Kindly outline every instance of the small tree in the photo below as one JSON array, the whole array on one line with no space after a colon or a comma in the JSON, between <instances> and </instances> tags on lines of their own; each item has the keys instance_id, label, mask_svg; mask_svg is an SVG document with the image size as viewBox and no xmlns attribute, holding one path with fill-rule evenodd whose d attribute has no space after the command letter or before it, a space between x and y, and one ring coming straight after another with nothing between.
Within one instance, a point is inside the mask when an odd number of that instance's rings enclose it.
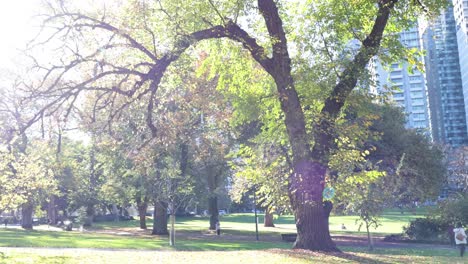
<instances>
[{"instance_id":1,"label":"small tree","mask_svg":"<svg viewBox=\"0 0 468 264\"><path fill-rule=\"evenodd\" d=\"M346 177L341 177L345 179L340 181L336 184L338 189L337 196L337 200L344 204L347 212L354 213L360 217L356 221L359 225L359 231L364 226L366 230L368 241L368 246L369 250L373 250L373 245L370 230L373 226L375 229L380 225L379 220L379 216L382 212L384 208L386 200L385 194L378 187L378 182L381 181L385 173L374 170L370 170Z\"/></svg>"},{"instance_id":2,"label":"small tree","mask_svg":"<svg viewBox=\"0 0 468 264\"><path fill-rule=\"evenodd\" d=\"M355 204L355 208L353 210L357 211L360 219L356 221L360 221L358 230L360 231L361 227L364 225L366 229L368 241L368 247L371 252L373 249L373 244L370 232L371 227L377 228L380 226L379 217L382 212L384 208L384 199L382 199L381 194L377 193L373 184L367 190L367 194L362 201Z\"/></svg>"}]
</instances>

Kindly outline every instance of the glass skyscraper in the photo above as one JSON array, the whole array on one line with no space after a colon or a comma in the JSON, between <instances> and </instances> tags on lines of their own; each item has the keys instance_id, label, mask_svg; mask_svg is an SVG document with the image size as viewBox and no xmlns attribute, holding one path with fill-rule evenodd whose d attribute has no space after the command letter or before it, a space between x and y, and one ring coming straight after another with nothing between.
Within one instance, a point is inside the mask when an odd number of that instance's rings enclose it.
<instances>
[{"instance_id":1,"label":"glass skyscraper","mask_svg":"<svg viewBox=\"0 0 468 264\"><path fill-rule=\"evenodd\" d=\"M422 37L426 53L425 60L426 74L431 120L432 134L434 141L441 143L448 144L454 147L468 144L468 140L466 118L466 107L465 100L468 100L464 94L459 49L468 47L466 43L460 48L457 37L457 29L453 9L449 8L431 25L424 28L422 32ZM466 70L464 74L468 74Z\"/></svg>"},{"instance_id":2,"label":"glass skyscraper","mask_svg":"<svg viewBox=\"0 0 468 264\"><path fill-rule=\"evenodd\" d=\"M375 59L369 66L377 81L377 93L391 92L391 98L394 103L402 107L407 114L407 127L423 129L429 134L435 142L448 145L452 147L468 146L468 134L467 130L468 114L468 0L453 0L453 7L448 8L434 21L430 23L419 21L418 26L400 34L400 40L402 44L409 48L425 49L425 56L420 60L424 62L425 71L421 72L416 69L408 70L409 65L405 62L394 63L388 67L384 67ZM376 88L371 86L371 90Z\"/></svg>"},{"instance_id":3,"label":"glass skyscraper","mask_svg":"<svg viewBox=\"0 0 468 264\"><path fill-rule=\"evenodd\" d=\"M392 95L392 100L399 106L403 107L408 116L407 121L407 127L425 129L427 133L430 133L430 120L426 87L425 77L423 73L413 67L412 70L408 70L409 64L403 61L399 63L393 63L388 70L379 63L373 63L378 82L378 91L381 93L390 91ZM414 28L400 34L400 40L402 44L409 48L414 48L421 49L421 45L418 28Z\"/></svg>"}]
</instances>

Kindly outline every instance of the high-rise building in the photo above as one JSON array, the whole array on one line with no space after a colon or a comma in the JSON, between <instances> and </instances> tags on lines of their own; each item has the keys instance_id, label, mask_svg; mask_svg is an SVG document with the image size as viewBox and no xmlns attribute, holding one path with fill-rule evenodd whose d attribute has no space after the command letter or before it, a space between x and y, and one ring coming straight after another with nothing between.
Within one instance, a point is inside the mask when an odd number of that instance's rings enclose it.
<instances>
[{"instance_id":1,"label":"high-rise building","mask_svg":"<svg viewBox=\"0 0 468 264\"><path fill-rule=\"evenodd\" d=\"M392 100L404 109L408 116L407 121L407 127L425 129L432 137L434 141L456 147L468 145L468 18L468 0L453 0L453 7L446 8L436 20L429 23L419 21L418 26L400 34L400 42L408 48L424 49L426 53L423 59L425 71L421 72L416 69L408 69L408 64L404 62L395 63L386 68L377 61L370 64L378 82L377 91L382 92L388 90L392 91Z\"/></svg>"},{"instance_id":2,"label":"high-rise building","mask_svg":"<svg viewBox=\"0 0 468 264\"><path fill-rule=\"evenodd\" d=\"M374 63L375 71L377 75L378 85L379 92L391 91L393 101L398 105L403 107L408 116L407 121L407 127L412 128L420 128L425 129L428 134L430 134L430 119L426 89L425 77L423 73L402 60L401 62L392 64L389 69L386 68L379 63ZM421 44L419 36L419 31L416 27L400 34L400 40L402 44L409 48L414 48L421 49Z\"/></svg>"},{"instance_id":3,"label":"high-rise building","mask_svg":"<svg viewBox=\"0 0 468 264\"><path fill-rule=\"evenodd\" d=\"M459 43L457 40L457 28L454 16L454 10L448 7L438 18L434 23L423 28L421 33L426 52L425 61L425 65L431 120L432 134L434 141L441 143L448 144L454 147L468 144L468 139L465 109L467 105L464 100L468 100L468 89L464 99L463 83L461 67L460 50L467 49L468 44ZM462 56L468 56L468 52Z\"/></svg>"},{"instance_id":4,"label":"high-rise building","mask_svg":"<svg viewBox=\"0 0 468 264\"><path fill-rule=\"evenodd\" d=\"M462 85L463 89L466 120L468 123L468 23L468 0L453 0L453 11L456 27L456 34L458 50L458 55L460 67Z\"/></svg>"}]
</instances>

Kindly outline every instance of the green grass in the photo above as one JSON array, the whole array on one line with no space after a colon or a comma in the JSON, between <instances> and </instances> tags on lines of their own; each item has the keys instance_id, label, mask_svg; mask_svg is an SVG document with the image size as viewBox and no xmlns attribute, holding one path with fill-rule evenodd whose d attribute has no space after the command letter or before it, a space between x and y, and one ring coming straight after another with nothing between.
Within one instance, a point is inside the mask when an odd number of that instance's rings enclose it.
<instances>
[{"instance_id":1,"label":"green grass","mask_svg":"<svg viewBox=\"0 0 468 264\"><path fill-rule=\"evenodd\" d=\"M374 235L380 235L397 234L402 233L403 229L410 221L416 218L425 216L427 212L425 208L420 208L414 212L407 211L402 214L399 210L386 210L380 218L381 225L376 229L371 230ZM255 231L255 219L253 213L246 213L242 214L231 214L220 217L221 226L224 233L234 235L254 235ZM340 216L332 215L329 220L330 224L330 231L335 234L344 234L365 235L365 230L358 231L359 225L356 221L358 216ZM267 228L263 227L263 215L258 215L259 221L259 231L261 235L277 235L280 233L296 233L296 228L293 216L281 216L274 221L277 228ZM177 229L186 232L202 232L208 229L209 217L178 217L176 221ZM97 223L94 228L98 229L127 228L136 228L140 226L138 220L131 221L109 222ZM147 217L147 223L149 229L152 225L152 219ZM344 231L340 228L343 223L348 228Z\"/></svg>"},{"instance_id":2,"label":"green grass","mask_svg":"<svg viewBox=\"0 0 468 264\"><path fill-rule=\"evenodd\" d=\"M298 256L288 256L288 254L262 251L222 252L207 251L205 252L158 252L156 255L155 252L94 252L92 255L86 252L63 253L59 254L51 252L47 253L36 253L16 252L8 253L3 262L0 259L0 263L36 263L40 264L47 263L120 263L169 263L226 263L266 263L273 264L294 263L301 264L310 263L310 258Z\"/></svg>"},{"instance_id":3,"label":"green grass","mask_svg":"<svg viewBox=\"0 0 468 264\"><path fill-rule=\"evenodd\" d=\"M0 247L29 247L72 248L101 248L124 249L164 250L174 250L168 246L168 238L164 236L140 237L132 237L94 233L66 232L44 231L31 231L16 229L0 229ZM259 250L271 248L290 248L292 244L281 242L230 241L225 240L223 237L218 237L213 235L206 238L177 238L175 250L189 250L193 251L216 250L242 250L255 249Z\"/></svg>"},{"instance_id":4,"label":"green grass","mask_svg":"<svg viewBox=\"0 0 468 264\"><path fill-rule=\"evenodd\" d=\"M419 218L425 217L427 213L427 208L419 208L414 212L410 212L406 211L402 214L400 210L386 210L380 217L380 222L381 226L376 229L371 229L371 232L376 235L380 235L397 234L402 233L403 227L408 225L410 221ZM359 233L358 231L359 223L356 223L358 216L330 216L330 231L333 233L340 233L364 234L365 231L363 227ZM341 224L344 223L346 227L346 231L341 230Z\"/></svg>"},{"instance_id":5,"label":"green grass","mask_svg":"<svg viewBox=\"0 0 468 264\"><path fill-rule=\"evenodd\" d=\"M437 250L427 249L421 250L399 249L379 249L369 253L362 248L343 248L344 253L332 253L297 251L282 249L256 250L226 251L127 251L114 251L66 250L62 251L52 250L40 250L32 249L28 250L11 248L7 249L2 258L0 255L0 263L36 263L40 264L49 263L160 263L189 263L193 264L200 263L253 263L260 264L265 263L270 264L295 263L299 264L312 263L330 264L335 263L375 263L379 264L390 263L467 263L456 255L456 250Z\"/></svg>"},{"instance_id":6,"label":"green grass","mask_svg":"<svg viewBox=\"0 0 468 264\"><path fill-rule=\"evenodd\" d=\"M282 216L275 221L276 228L266 228L259 224L260 238L271 242L248 242L249 237L254 241L255 224L253 214L232 214L221 217L221 223L224 237L220 239L215 236L206 235L208 227L208 218L178 218L176 226L178 234L185 233L184 236L177 235L177 245L176 249L197 251L204 250L236 250L278 248L290 248L291 244L280 242L280 233L295 233L295 228L293 216ZM0 229L0 246L11 247L48 247L71 248L105 248L128 249L168 250L168 237L146 236L140 237L103 234L99 233L77 232L31 231L16 229ZM411 219L424 216L424 211L413 214L406 213L402 215L399 211L389 210L382 217L382 226L377 229L378 234L401 233L401 227L407 224ZM333 233L338 234L343 233L364 235L363 230L358 234L354 216L331 216L330 221L330 227ZM95 229L104 231L119 228L138 229L139 224L137 220L129 221L97 223ZM347 230L343 232L341 228L341 223L345 223ZM151 219L148 219L149 228L151 228ZM259 216L259 221L263 222L263 216ZM225 237L231 236L227 242ZM238 236L243 236L240 240Z\"/></svg>"},{"instance_id":7,"label":"green grass","mask_svg":"<svg viewBox=\"0 0 468 264\"><path fill-rule=\"evenodd\" d=\"M62 232L42 230L27 231L19 229L0 229L0 248L5 253L0 255L0 263L157 263L266 263L270 264L281 263L412 263L463 263L454 249L420 248L402 248L378 249L369 253L365 247L342 247L343 253L331 254L290 250L292 244L279 241L279 234L295 232L294 218L290 216L283 216L275 220L276 228L266 228L259 224L260 237L264 241L254 242L255 227L253 214L233 214L221 217L223 235L219 237L207 233L208 218L177 218L177 235L175 247L169 247L167 237L143 235L139 236L124 236L116 234L102 234L101 232L137 230L139 225L137 220L129 221L97 223L92 232ZM414 218L423 217L427 213L423 209L415 212L402 214L396 210L388 210L381 217L382 226L377 229L378 234L401 233L401 228ZM364 235L364 232L357 233L356 216L331 216L330 221L330 228L334 234L344 233ZM347 227L346 231L340 230L343 222ZM15 247L38 247L28 249ZM259 221L263 222L263 216L259 216ZM64 248L59 250L46 248ZM151 218L148 222L151 229Z\"/></svg>"},{"instance_id":8,"label":"green grass","mask_svg":"<svg viewBox=\"0 0 468 264\"><path fill-rule=\"evenodd\" d=\"M5 247L41 247L64 248L117 248L140 249L158 249L164 246L168 243L162 238L153 239L149 238L124 237L112 235L72 232L42 231L32 231L17 229L0 229L0 246Z\"/></svg>"}]
</instances>

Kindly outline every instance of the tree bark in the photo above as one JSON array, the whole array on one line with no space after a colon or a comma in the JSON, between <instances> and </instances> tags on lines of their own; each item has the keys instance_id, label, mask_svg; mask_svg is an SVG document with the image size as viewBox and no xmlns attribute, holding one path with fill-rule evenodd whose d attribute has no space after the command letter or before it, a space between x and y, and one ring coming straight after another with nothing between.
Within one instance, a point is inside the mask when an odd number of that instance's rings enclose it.
<instances>
[{"instance_id":1,"label":"tree bark","mask_svg":"<svg viewBox=\"0 0 468 264\"><path fill-rule=\"evenodd\" d=\"M152 235L167 235L169 234L167 226L167 204L162 202L155 202L154 206L153 221L153 226Z\"/></svg>"},{"instance_id":2,"label":"tree bark","mask_svg":"<svg viewBox=\"0 0 468 264\"><path fill-rule=\"evenodd\" d=\"M92 225L94 218L95 211L94 209L94 205L87 205L86 210L86 218L84 223L83 224L84 227L88 227L92 226Z\"/></svg>"},{"instance_id":3,"label":"tree bark","mask_svg":"<svg viewBox=\"0 0 468 264\"><path fill-rule=\"evenodd\" d=\"M143 202L141 199L137 199L137 205L139 217L140 229L147 229L146 220L146 213L148 205L148 199L145 197L143 200Z\"/></svg>"},{"instance_id":4,"label":"tree bark","mask_svg":"<svg viewBox=\"0 0 468 264\"><path fill-rule=\"evenodd\" d=\"M21 223L21 227L25 229L33 229L33 211L34 207L32 203L28 202L28 203L22 205L21 212L22 216Z\"/></svg>"},{"instance_id":5,"label":"tree bark","mask_svg":"<svg viewBox=\"0 0 468 264\"><path fill-rule=\"evenodd\" d=\"M325 213L325 218L327 222L327 226L329 226L329 217L331 212L333 208L333 204L332 202L327 200L328 201L324 201L323 204L324 209Z\"/></svg>"},{"instance_id":6,"label":"tree bark","mask_svg":"<svg viewBox=\"0 0 468 264\"><path fill-rule=\"evenodd\" d=\"M289 190L291 202L295 214L297 231L298 235L293 248L297 248L324 251L340 251L330 237L327 213L324 207L322 199L322 194L324 186L324 179L326 167L319 163L306 160L298 163L295 167L294 172L291 176Z\"/></svg>"},{"instance_id":7,"label":"tree bark","mask_svg":"<svg viewBox=\"0 0 468 264\"><path fill-rule=\"evenodd\" d=\"M116 221L116 222L120 220L120 211L117 205L116 204L112 204L112 209L111 213L114 217L114 221Z\"/></svg>"},{"instance_id":8,"label":"tree bark","mask_svg":"<svg viewBox=\"0 0 468 264\"><path fill-rule=\"evenodd\" d=\"M273 222L273 213L270 207L267 207L265 211L264 220L264 227L275 227L274 223Z\"/></svg>"},{"instance_id":9,"label":"tree bark","mask_svg":"<svg viewBox=\"0 0 468 264\"><path fill-rule=\"evenodd\" d=\"M218 202L217 196L213 195L208 198L208 208L210 216L210 223L209 230L216 230L216 223L219 219Z\"/></svg>"},{"instance_id":10,"label":"tree bark","mask_svg":"<svg viewBox=\"0 0 468 264\"><path fill-rule=\"evenodd\" d=\"M57 224L57 213L56 200L56 196L54 195L52 195L48 204L47 205L47 218L48 224L54 225Z\"/></svg>"},{"instance_id":11,"label":"tree bark","mask_svg":"<svg viewBox=\"0 0 468 264\"><path fill-rule=\"evenodd\" d=\"M369 223L368 222L364 223L366 224L366 229L368 241L368 247L369 251L373 251L374 247L373 249L373 244L371 236L369 227L370 227Z\"/></svg>"}]
</instances>

